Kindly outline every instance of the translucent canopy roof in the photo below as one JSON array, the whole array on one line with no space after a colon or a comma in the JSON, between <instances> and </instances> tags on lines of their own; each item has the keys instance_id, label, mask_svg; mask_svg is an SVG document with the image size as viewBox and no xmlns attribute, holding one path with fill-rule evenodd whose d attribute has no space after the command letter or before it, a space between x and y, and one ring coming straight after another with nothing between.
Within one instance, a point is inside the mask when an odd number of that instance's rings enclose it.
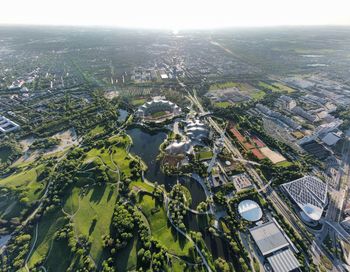
<instances>
[{"instance_id":1,"label":"translucent canopy roof","mask_svg":"<svg viewBox=\"0 0 350 272\"><path fill-rule=\"evenodd\" d=\"M238 211L239 213L244 219L252 222L257 221L262 218L262 211L260 207L255 201L249 200L244 200L240 202L238 206Z\"/></svg>"}]
</instances>

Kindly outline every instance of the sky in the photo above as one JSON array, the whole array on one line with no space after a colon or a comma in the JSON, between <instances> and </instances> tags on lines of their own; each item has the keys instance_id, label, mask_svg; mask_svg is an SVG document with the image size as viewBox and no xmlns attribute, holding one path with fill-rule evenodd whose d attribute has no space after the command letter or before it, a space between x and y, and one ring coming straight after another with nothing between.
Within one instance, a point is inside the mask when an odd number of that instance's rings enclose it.
<instances>
[{"instance_id":1,"label":"sky","mask_svg":"<svg viewBox=\"0 0 350 272\"><path fill-rule=\"evenodd\" d=\"M71 25L110 26L134 28L160 28L176 30L187 29L208 28L270 26L293 25L350 25L350 0L171 0L54 0L0 0L1 6L0 24Z\"/></svg>"}]
</instances>

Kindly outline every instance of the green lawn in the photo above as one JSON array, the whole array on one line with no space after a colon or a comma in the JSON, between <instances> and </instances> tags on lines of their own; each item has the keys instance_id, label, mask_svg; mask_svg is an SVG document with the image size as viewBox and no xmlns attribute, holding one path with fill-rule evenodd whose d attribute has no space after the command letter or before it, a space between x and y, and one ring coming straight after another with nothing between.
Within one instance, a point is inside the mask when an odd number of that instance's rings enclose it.
<instances>
[{"instance_id":1,"label":"green lawn","mask_svg":"<svg viewBox=\"0 0 350 272\"><path fill-rule=\"evenodd\" d=\"M136 99L132 100L131 104L134 106L138 106L142 105L147 101L144 99Z\"/></svg>"},{"instance_id":2,"label":"green lawn","mask_svg":"<svg viewBox=\"0 0 350 272\"><path fill-rule=\"evenodd\" d=\"M152 235L155 239L159 241L168 251L172 253L180 256L184 256L189 254L189 249L194 246L189 242L180 234L174 229L168 221L166 213L162 206L156 206L155 199L148 195L142 194L139 200L139 205L143 212L147 218L150 224Z\"/></svg>"},{"instance_id":3,"label":"green lawn","mask_svg":"<svg viewBox=\"0 0 350 272\"><path fill-rule=\"evenodd\" d=\"M150 115L154 118L158 118L163 116L167 113L164 111L157 111L159 112L155 112Z\"/></svg>"},{"instance_id":4,"label":"green lawn","mask_svg":"<svg viewBox=\"0 0 350 272\"><path fill-rule=\"evenodd\" d=\"M140 180L138 181L134 181L130 183L129 188L130 189L134 188L132 187L137 187L143 190L148 192L152 192L153 191L153 187Z\"/></svg>"},{"instance_id":5,"label":"green lawn","mask_svg":"<svg viewBox=\"0 0 350 272\"><path fill-rule=\"evenodd\" d=\"M98 263L103 255L102 240L102 236L109 233L109 229L115 205L117 198L117 194L114 187L110 185L103 185L99 186L97 185L92 188L78 201L77 200L79 196L79 190L75 189L73 190L71 195L67 200L64 207L64 210L77 211L73 220L75 227L75 229L78 235L82 234L88 237L92 244L90 253L96 262ZM97 220L95 225L93 222L95 216Z\"/></svg>"},{"instance_id":6,"label":"green lawn","mask_svg":"<svg viewBox=\"0 0 350 272\"><path fill-rule=\"evenodd\" d=\"M293 163L288 161L284 161L277 163L276 166L283 167L288 167L293 165Z\"/></svg>"},{"instance_id":7,"label":"green lawn","mask_svg":"<svg viewBox=\"0 0 350 272\"><path fill-rule=\"evenodd\" d=\"M68 246L67 241L61 240L59 241L53 241L51 252L44 264L44 266L47 270L48 271L67 271L67 269L71 263L73 258L75 258L71 252L69 247Z\"/></svg>"},{"instance_id":8,"label":"green lawn","mask_svg":"<svg viewBox=\"0 0 350 272\"><path fill-rule=\"evenodd\" d=\"M213 156L213 155L212 151L202 151L197 153L196 152L196 156L197 160L207 160L212 158Z\"/></svg>"},{"instance_id":9,"label":"green lawn","mask_svg":"<svg viewBox=\"0 0 350 272\"><path fill-rule=\"evenodd\" d=\"M291 93L295 92L296 90L291 88L291 87L285 85L281 83L274 83L273 85L280 89L281 90L286 92Z\"/></svg>"},{"instance_id":10,"label":"green lawn","mask_svg":"<svg viewBox=\"0 0 350 272\"><path fill-rule=\"evenodd\" d=\"M38 238L33 252L30 258L28 263L29 267L33 267L37 263L44 259L50 254L55 254L51 248L53 245L54 237L54 233L64 225L65 221L63 214L60 210L59 212L55 212L48 214L42 218L39 222L38 229ZM32 236L34 239L35 235L35 226Z\"/></svg>"},{"instance_id":11,"label":"green lawn","mask_svg":"<svg viewBox=\"0 0 350 272\"><path fill-rule=\"evenodd\" d=\"M186 264L185 262L174 257L172 259L171 257L172 266L172 270L169 271L177 272L181 272L186 271Z\"/></svg>"},{"instance_id":12,"label":"green lawn","mask_svg":"<svg viewBox=\"0 0 350 272\"><path fill-rule=\"evenodd\" d=\"M210 90L226 89L230 88L237 87L241 84L237 82L226 82L224 83L220 83L211 85L209 89Z\"/></svg>"},{"instance_id":13,"label":"green lawn","mask_svg":"<svg viewBox=\"0 0 350 272\"><path fill-rule=\"evenodd\" d=\"M264 98L266 94L264 91L259 91L255 93L252 95L252 98L256 100L260 100Z\"/></svg>"},{"instance_id":14,"label":"green lawn","mask_svg":"<svg viewBox=\"0 0 350 272\"><path fill-rule=\"evenodd\" d=\"M89 136L95 136L104 132L104 128L101 126L99 125L97 126L88 133Z\"/></svg>"},{"instance_id":15,"label":"green lawn","mask_svg":"<svg viewBox=\"0 0 350 272\"><path fill-rule=\"evenodd\" d=\"M273 92L285 92L290 93L295 92L295 90L283 84L276 82L272 84L268 84L264 82L259 82L259 84L258 85L263 88L267 89Z\"/></svg>"},{"instance_id":16,"label":"green lawn","mask_svg":"<svg viewBox=\"0 0 350 272\"><path fill-rule=\"evenodd\" d=\"M11 175L3 179L0 179L0 188L4 187L16 192L20 193L20 198L26 197L28 201L26 202L31 203L40 198L46 185L38 180L40 176L44 169L44 165L40 165L33 167L29 167Z\"/></svg>"},{"instance_id":17,"label":"green lawn","mask_svg":"<svg viewBox=\"0 0 350 272\"><path fill-rule=\"evenodd\" d=\"M114 137L109 138L109 141L114 144L110 148L110 150L103 148L98 149L94 148L88 152L87 152L85 160L86 163L95 160L98 164L103 165L103 163L113 170L117 170L116 169L115 165L117 165L120 171L124 172L125 175L128 176L130 175L130 168L129 166L131 159L124 147L119 145L122 144L129 143L130 139L127 137L114 136ZM101 159L97 159L98 156Z\"/></svg>"},{"instance_id":18,"label":"green lawn","mask_svg":"<svg viewBox=\"0 0 350 272\"><path fill-rule=\"evenodd\" d=\"M222 101L224 102L215 102L214 105L215 107L222 108L226 108L233 105L231 104L233 103L231 103L227 101Z\"/></svg>"},{"instance_id":19,"label":"green lawn","mask_svg":"<svg viewBox=\"0 0 350 272\"><path fill-rule=\"evenodd\" d=\"M137 236L136 232L135 234L131 241L129 241L128 245L120 251L118 252L116 257L117 263L117 271L131 271L136 269L137 261L137 254L138 246L137 248L138 240L134 237L138 237Z\"/></svg>"}]
</instances>

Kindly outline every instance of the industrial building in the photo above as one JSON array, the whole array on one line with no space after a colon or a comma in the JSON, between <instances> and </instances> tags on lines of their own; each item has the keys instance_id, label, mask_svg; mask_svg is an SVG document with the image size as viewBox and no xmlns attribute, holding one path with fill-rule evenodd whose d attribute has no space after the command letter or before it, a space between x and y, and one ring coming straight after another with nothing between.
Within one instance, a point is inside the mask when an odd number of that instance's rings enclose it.
<instances>
[{"instance_id":1,"label":"industrial building","mask_svg":"<svg viewBox=\"0 0 350 272\"><path fill-rule=\"evenodd\" d=\"M289 239L284 233L281 228L275 220L266 223L255 227L249 230L261 254L265 259L270 269L275 272L282 272L299 271L300 264L290 248L295 248Z\"/></svg>"}]
</instances>

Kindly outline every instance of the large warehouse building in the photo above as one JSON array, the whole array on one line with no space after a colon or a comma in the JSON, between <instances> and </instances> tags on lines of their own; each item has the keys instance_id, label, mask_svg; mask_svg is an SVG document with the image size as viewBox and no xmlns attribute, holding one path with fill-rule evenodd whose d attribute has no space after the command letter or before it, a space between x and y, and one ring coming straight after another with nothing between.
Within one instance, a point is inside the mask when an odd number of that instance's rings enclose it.
<instances>
[{"instance_id":1,"label":"large warehouse building","mask_svg":"<svg viewBox=\"0 0 350 272\"><path fill-rule=\"evenodd\" d=\"M270 269L275 272L284 272L299 271L300 264L290 248L295 248L288 238L284 233L278 224L275 220L266 223L255 227L249 230L259 250L261 255L265 258Z\"/></svg>"}]
</instances>

